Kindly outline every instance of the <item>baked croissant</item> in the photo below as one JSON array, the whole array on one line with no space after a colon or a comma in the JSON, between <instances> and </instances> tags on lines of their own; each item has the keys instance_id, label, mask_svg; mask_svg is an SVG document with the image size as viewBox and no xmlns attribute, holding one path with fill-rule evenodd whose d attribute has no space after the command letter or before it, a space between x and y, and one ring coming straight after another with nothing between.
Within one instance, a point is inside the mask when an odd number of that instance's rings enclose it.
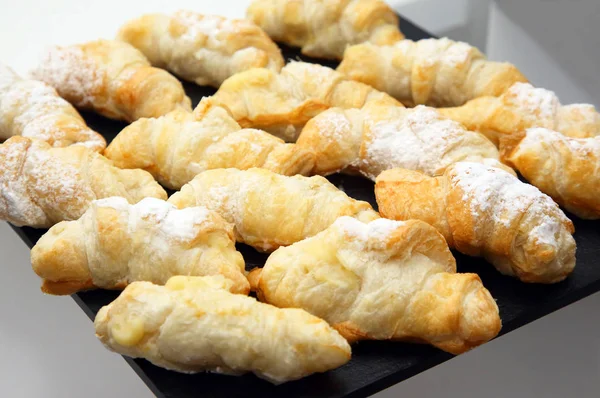
<instances>
[{"instance_id":1,"label":"baked croissant","mask_svg":"<svg viewBox=\"0 0 600 398\"><path fill-rule=\"evenodd\" d=\"M312 152L292 144L286 144L281 140L263 131L251 129L242 130L223 108L213 106L196 122L192 113L179 110L173 111L166 115L155 119L141 119L128 126L114 139L106 150L105 156L114 161L115 165L122 168L139 168L147 170L163 185L172 189L178 189L202 171L217 168L230 168L247 169L253 167L262 167L284 175L306 174L313 168L314 156Z\"/></svg>"},{"instance_id":2,"label":"baked croissant","mask_svg":"<svg viewBox=\"0 0 600 398\"><path fill-rule=\"evenodd\" d=\"M202 207L192 207L180 210L164 201L153 198L146 198L134 205L129 205L126 199L119 197L112 197L94 201L82 217L74 221L65 221L55 225L43 235L31 251L31 260L34 271L43 279L42 292L53 294L71 294L81 290L93 288L120 289L135 281L147 281L163 285L171 276L180 275L202 276L207 275L223 275L233 282L231 292L248 294L249 284L244 274L244 261L241 254L236 251L232 226L215 213Z\"/></svg>"},{"instance_id":3,"label":"baked croissant","mask_svg":"<svg viewBox=\"0 0 600 398\"><path fill-rule=\"evenodd\" d=\"M449 165L458 161L470 161L483 163L512 170L501 164L498 159L499 155L494 145L481 134L468 131L460 124L442 116L434 109L423 106L411 108L374 104L369 104L361 109L348 109L332 108L318 115L307 123L295 145L315 152L316 158L313 173L323 175L345 170L350 171L357 171L373 180L384 170L395 168L403 168L421 171L429 175L441 174Z\"/></svg>"},{"instance_id":4,"label":"baked croissant","mask_svg":"<svg viewBox=\"0 0 600 398\"><path fill-rule=\"evenodd\" d=\"M78 219L87 209L93 200L114 196L122 196L132 204L146 197L167 198L166 191L144 170L122 170L116 167L106 158L81 146L71 146L64 148L53 148L44 141L15 136L0 145L0 220L6 220L17 226L28 226L38 228L47 228L61 221Z\"/></svg>"},{"instance_id":5,"label":"baked croissant","mask_svg":"<svg viewBox=\"0 0 600 398\"><path fill-rule=\"evenodd\" d=\"M99 40L83 44L66 47L55 47L50 49L40 64L32 73L35 78L43 81L55 88L59 95L79 108L93 110L106 117L132 122L142 117L158 117L178 108L191 110L191 101L185 94L183 87L177 79L164 70L152 67L143 54L128 43L112 40Z\"/></svg>"},{"instance_id":6,"label":"baked croissant","mask_svg":"<svg viewBox=\"0 0 600 398\"><path fill-rule=\"evenodd\" d=\"M263 129L287 141L295 141L301 129L308 120L330 107L353 108L360 108L368 101L375 101L401 106L398 102L389 96L363 84L346 79L343 75L328 67L304 62L289 62L278 74L268 69L258 68L236 74L225 81L214 96L200 103L194 112L199 119L212 105L224 107L242 127Z\"/></svg>"},{"instance_id":7,"label":"baked croissant","mask_svg":"<svg viewBox=\"0 0 600 398\"><path fill-rule=\"evenodd\" d=\"M461 105L469 100L483 96L498 96L507 90L513 83L528 81L513 64L488 61L477 48L464 43L443 39L425 39L417 41L403 40L391 46L379 46L368 43L360 44L346 49L343 60L337 70L350 78L370 85L377 89L388 93L406 105L455 106Z\"/></svg>"},{"instance_id":8,"label":"baked croissant","mask_svg":"<svg viewBox=\"0 0 600 398\"><path fill-rule=\"evenodd\" d=\"M271 254L263 268L253 270L249 277L260 300L281 307L301 308L327 321L349 341L364 340L398 340L429 343L451 353L458 354L486 342L497 335L501 327L498 307L490 294L476 274L457 274L455 261L443 237L431 226L421 221L414 220L403 222L379 219L366 224L349 217L340 217L333 225L319 234L287 247L283 247Z\"/></svg>"},{"instance_id":9,"label":"baked croissant","mask_svg":"<svg viewBox=\"0 0 600 398\"><path fill-rule=\"evenodd\" d=\"M148 14L128 22L119 31L118 38L131 44L142 52L154 66L167 69L184 79L203 85L218 87L227 78L234 74L248 69L264 67L277 72L284 66L284 60L278 47L259 27L249 21L237 19L228 19L218 16L204 15L189 11L178 11L172 15L156 14Z\"/></svg>"},{"instance_id":10,"label":"baked croissant","mask_svg":"<svg viewBox=\"0 0 600 398\"><path fill-rule=\"evenodd\" d=\"M339 367L349 361L352 352L346 340L324 321L300 309L280 309L243 295L230 293L233 282L219 276L192 277L174 276L163 287L147 282L135 282L128 286L116 300L99 310L94 323L96 335L108 349L130 357L143 357L159 367L186 373L193 373L206 371L234 375L250 372L273 383L281 383Z\"/></svg>"},{"instance_id":11,"label":"baked croissant","mask_svg":"<svg viewBox=\"0 0 600 398\"><path fill-rule=\"evenodd\" d=\"M443 114L465 125L469 130L478 131L485 135L497 145L502 136L512 134L529 128L540 127L557 131L567 136L575 138L586 138L600 135L600 115L591 104L581 104L561 105L555 93L546 89L536 88L529 84L523 83L516 83L505 93L499 97L483 97L472 100L460 107L440 109Z\"/></svg>"},{"instance_id":12,"label":"baked croissant","mask_svg":"<svg viewBox=\"0 0 600 398\"><path fill-rule=\"evenodd\" d=\"M88 127L85 122L75 109L66 101L61 98L53 88L40 81L23 79L7 66L0 64L0 140L4 140L17 135L43 140L55 147L62 147L72 145L82 145L93 151L101 152L107 146L103 137Z\"/></svg>"},{"instance_id":13,"label":"baked croissant","mask_svg":"<svg viewBox=\"0 0 600 398\"><path fill-rule=\"evenodd\" d=\"M504 161L516 167L524 178L550 196L567 210L581 218L588 219L600 219L600 136L579 139L567 137L557 132L542 128L530 128L524 132L509 136L503 136L500 142L501 151Z\"/></svg>"},{"instance_id":14,"label":"baked croissant","mask_svg":"<svg viewBox=\"0 0 600 398\"><path fill-rule=\"evenodd\" d=\"M398 27L399 19L391 7L381 0L253 0L247 11L247 17L261 27L275 40L293 46L300 47L303 54L314 57L340 59L347 45L369 42L381 45L391 44L404 38Z\"/></svg>"},{"instance_id":15,"label":"baked croissant","mask_svg":"<svg viewBox=\"0 0 600 398\"><path fill-rule=\"evenodd\" d=\"M170 197L169 201L179 208L194 206L204 206L218 213L227 221L235 225L236 240L252 246L261 251L271 251L280 246L286 246L318 233L328 227L340 216L351 216L363 221L369 221L379 217L369 203L350 198L323 177L283 176L264 169L253 168L245 171L234 169L219 169L206 171L198 175L178 192Z\"/></svg>"},{"instance_id":16,"label":"baked croissant","mask_svg":"<svg viewBox=\"0 0 600 398\"><path fill-rule=\"evenodd\" d=\"M400 220L419 219L436 227L444 236L450 246L467 255L484 257L503 274L514 276L525 282L552 283L565 279L574 269L576 244L572 236L574 228L572 223L552 200L533 186L523 183L516 177L502 170L475 163L461 162L450 166L442 176L431 177L419 172L401 169L386 170L377 178L375 192L379 209L383 217Z\"/></svg>"}]
</instances>

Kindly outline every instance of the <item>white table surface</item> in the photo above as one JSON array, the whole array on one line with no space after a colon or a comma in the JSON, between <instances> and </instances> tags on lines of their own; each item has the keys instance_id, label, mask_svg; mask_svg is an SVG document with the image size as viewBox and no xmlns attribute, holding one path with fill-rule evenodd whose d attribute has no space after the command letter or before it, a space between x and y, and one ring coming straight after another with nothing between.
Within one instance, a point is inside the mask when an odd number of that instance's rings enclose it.
<instances>
[{"instance_id":1,"label":"white table surface","mask_svg":"<svg viewBox=\"0 0 600 398\"><path fill-rule=\"evenodd\" d=\"M105 350L95 339L92 324L71 298L44 296L39 290L39 280L30 269L28 249L6 223L0 223L0 266L3 272L0 287L0 396L9 397L150 397L150 392L122 358ZM598 397L600 388L600 326L597 313L600 306L600 294L577 303L380 393L377 397L546 397ZM170 11L186 8L233 17L242 17L248 0L192 1L114 1L90 2L67 0L49 2L30 0L16 2L0 0L0 60L23 74L32 67L45 47L55 44L68 44L101 38L112 38L121 22L145 12ZM508 47L495 44L493 48L503 48L502 56L511 59ZM412 2L416 0L397 0L396 4ZM436 26L424 26L435 31Z\"/></svg>"}]
</instances>

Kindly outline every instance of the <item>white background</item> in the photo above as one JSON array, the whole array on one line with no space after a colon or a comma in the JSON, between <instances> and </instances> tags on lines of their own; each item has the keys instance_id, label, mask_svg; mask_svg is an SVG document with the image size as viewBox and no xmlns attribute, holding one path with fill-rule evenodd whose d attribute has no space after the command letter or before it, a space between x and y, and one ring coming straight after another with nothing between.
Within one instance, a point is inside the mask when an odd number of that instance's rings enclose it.
<instances>
[{"instance_id":1,"label":"white background","mask_svg":"<svg viewBox=\"0 0 600 398\"><path fill-rule=\"evenodd\" d=\"M105 350L95 339L92 324L71 298L43 296L39 290L39 281L30 268L27 248L5 223L0 223L0 265L3 272L0 284L0 397L151 397L151 393L120 357ZM534 83L557 91L564 102L600 102L600 0L562 0L492 1L488 15L486 0L397 0L390 3L434 33L469 41L485 48L491 59L514 61ZM380 393L377 397L552 397L600 397L600 325L598 321L600 295L597 294ZM145 12L172 11L183 8L241 18L248 0L144 1L106 0L101 2L28 0L16 2L0 0L0 60L23 73L33 66L42 50L51 44L67 44L112 37L122 22Z\"/></svg>"}]
</instances>

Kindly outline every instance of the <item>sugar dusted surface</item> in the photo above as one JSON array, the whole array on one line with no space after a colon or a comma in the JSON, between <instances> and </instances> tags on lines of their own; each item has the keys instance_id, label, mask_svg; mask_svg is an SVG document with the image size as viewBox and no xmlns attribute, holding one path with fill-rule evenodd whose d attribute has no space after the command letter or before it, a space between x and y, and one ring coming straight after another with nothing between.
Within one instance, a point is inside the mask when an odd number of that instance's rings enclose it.
<instances>
[{"instance_id":1,"label":"sugar dusted surface","mask_svg":"<svg viewBox=\"0 0 600 398\"><path fill-rule=\"evenodd\" d=\"M521 83L520 82L512 85L507 94L514 104L520 108L529 115L548 120L553 120L555 114L560 106L560 103L556 95L551 91L541 88L534 88L530 83Z\"/></svg>"},{"instance_id":2,"label":"sugar dusted surface","mask_svg":"<svg viewBox=\"0 0 600 398\"><path fill-rule=\"evenodd\" d=\"M330 110L332 111L327 111L314 118L314 126L324 137L334 142L342 142L351 128L350 122L348 121L343 112L336 110Z\"/></svg>"},{"instance_id":3,"label":"sugar dusted surface","mask_svg":"<svg viewBox=\"0 0 600 398\"><path fill-rule=\"evenodd\" d=\"M486 213L491 214L491 219L494 224L509 228L516 220L520 220L526 212L532 213L539 222L531 231L531 236L536 238L540 242L556 245L557 232L561 229L563 223L568 222L567 218L549 196L544 194L534 186L521 182L518 178L502 170L476 163L460 162L453 166L454 174L452 184L458 186L464 193L462 200L469 205L476 229L481 228L481 223L476 221L481 219L481 215Z\"/></svg>"},{"instance_id":4,"label":"sugar dusted surface","mask_svg":"<svg viewBox=\"0 0 600 398\"><path fill-rule=\"evenodd\" d=\"M574 151L581 152L582 156L600 156L600 135L592 138L574 138L568 137L558 132L544 128L531 128L526 130L526 137L519 143L519 147L537 147L544 143L559 142L565 145Z\"/></svg>"},{"instance_id":5,"label":"sugar dusted surface","mask_svg":"<svg viewBox=\"0 0 600 398\"><path fill-rule=\"evenodd\" d=\"M379 171L395 168L403 168L420 171L432 175L437 173L449 165L444 163L444 156L450 148L460 141L462 135L467 132L460 124L444 118L434 109L423 106L418 106L412 109L405 110L407 113L406 117L380 122L371 127L372 138L367 147L367 163L378 165ZM373 179L377 176L368 176Z\"/></svg>"},{"instance_id":6,"label":"sugar dusted surface","mask_svg":"<svg viewBox=\"0 0 600 398\"><path fill-rule=\"evenodd\" d=\"M70 97L78 98L77 106L91 106L94 100L94 94L102 85L103 74L97 67L92 60L87 57L79 47L75 46L61 48L57 47L49 49L37 68L32 72L32 76L37 79L45 82L55 88L61 93L68 93Z\"/></svg>"},{"instance_id":7,"label":"sugar dusted surface","mask_svg":"<svg viewBox=\"0 0 600 398\"><path fill-rule=\"evenodd\" d=\"M384 243L390 237L392 233L405 224L403 221L395 221L383 218L371 221L367 224L349 216L344 216L338 218L334 223L335 226L341 230L348 236L364 242L371 241Z\"/></svg>"}]
</instances>

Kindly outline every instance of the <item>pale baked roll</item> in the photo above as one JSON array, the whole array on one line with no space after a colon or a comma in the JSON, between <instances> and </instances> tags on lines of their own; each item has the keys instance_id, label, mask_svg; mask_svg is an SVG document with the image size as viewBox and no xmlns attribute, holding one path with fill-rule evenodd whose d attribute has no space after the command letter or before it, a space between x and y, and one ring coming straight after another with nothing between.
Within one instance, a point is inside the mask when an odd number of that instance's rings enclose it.
<instances>
[{"instance_id":1,"label":"pale baked roll","mask_svg":"<svg viewBox=\"0 0 600 398\"><path fill-rule=\"evenodd\" d=\"M270 305L261 303L250 297L230 292L232 283L223 277L188 277L178 276L170 279L165 286L158 286L148 282L135 282L127 287L115 301L99 310L94 322L97 337L108 349L127 356L145 358L157 366L185 373L210 372L233 375L252 372L257 376L277 384L336 368L349 361L351 354L350 347L344 338L324 321L300 309L279 309Z\"/></svg>"},{"instance_id":2,"label":"pale baked roll","mask_svg":"<svg viewBox=\"0 0 600 398\"><path fill-rule=\"evenodd\" d=\"M204 15L190 11L179 11L171 15L159 14L148 14L128 22L119 29L118 38L129 43L141 51L154 66L167 69L184 79L203 85L218 87L226 79L236 73L253 68L262 67L278 72L284 66L284 60L278 47L261 28L249 21L238 19L228 19L220 16Z\"/></svg>"},{"instance_id":3,"label":"pale baked roll","mask_svg":"<svg viewBox=\"0 0 600 398\"><path fill-rule=\"evenodd\" d=\"M377 89L388 93L406 105L455 106L461 105L471 99L486 96L498 96L505 92L513 83L528 81L513 64L489 61L478 49L463 42L455 42L447 38L435 39L431 38L417 41L404 40L388 46L379 46L368 43L361 44L347 48L342 62L337 70L352 79L372 86Z\"/></svg>"}]
</instances>

